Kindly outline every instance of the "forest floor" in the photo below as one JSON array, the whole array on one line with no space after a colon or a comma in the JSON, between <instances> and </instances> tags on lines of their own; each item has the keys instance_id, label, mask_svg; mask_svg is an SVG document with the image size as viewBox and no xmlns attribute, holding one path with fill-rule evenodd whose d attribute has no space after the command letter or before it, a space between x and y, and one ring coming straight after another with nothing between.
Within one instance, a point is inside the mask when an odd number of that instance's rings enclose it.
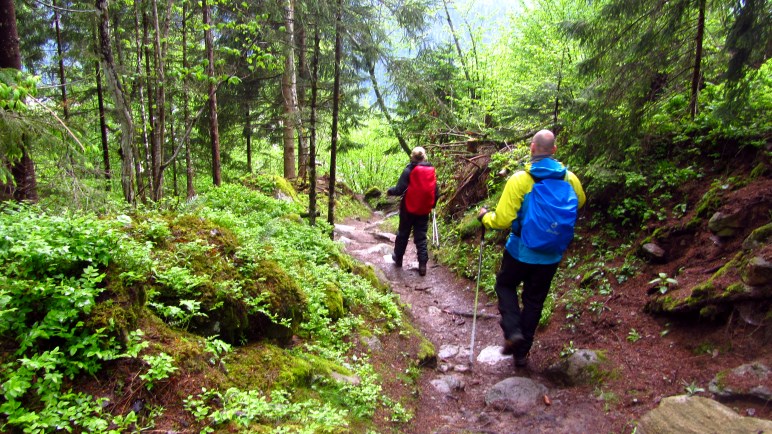
<instances>
[{"instance_id":1,"label":"forest floor","mask_svg":"<svg viewBox=\"0 0 772 434\"><path fill-rule=\"evenodd\" d=\"M474 343L475 362L470 359L476 281L461 278L430 258L427 276L419 276L412 237L401 268L396 268L390 258L392 244L378 227L384 216L377 212L367 220L346 220L349 231L344 234L347 251L356 258L381 270L392 289L406 306L409 318L434 345L440 354L436 366L422 369L416 394L418 402L413 419L398 431L413 433L610 433L634 433L637 421L667 396L686 394L687 389L704 397L713 397L707 386L718 372L756 360L772 362L768 330L747 324L734 316L714 322L659 318L644 313L650 270L614 288L613 294L603 300L604 307L599 315L584 314L581 321L569 324L565 304L558 301L551 322L537 332L527 368L515 368L511 357L495 357L503 344L496 301L486 295L485 288L480 288ZM560 354L567 348L601 351L614 368L612 374L601 383L567 387L551 382L546 373L547 368L560 361ZM548 391L541 402L524 413L497 410L486 405L485 394L498 382L515 376L528 378L545 386ZM743 416L772 419L772 403L734 401L726 404ZM437 380L451 376L457 380L448 391L436 387ZM398 382L384 382L384 387L404 387ZM553 283L553 289L560 297L565 290ZM633 341L627 337L634 331L639 338ZM491 360L477 361L483 352ZM481 273L494 273L498 270L483 269Z\"/></svg>"}]
</instances>

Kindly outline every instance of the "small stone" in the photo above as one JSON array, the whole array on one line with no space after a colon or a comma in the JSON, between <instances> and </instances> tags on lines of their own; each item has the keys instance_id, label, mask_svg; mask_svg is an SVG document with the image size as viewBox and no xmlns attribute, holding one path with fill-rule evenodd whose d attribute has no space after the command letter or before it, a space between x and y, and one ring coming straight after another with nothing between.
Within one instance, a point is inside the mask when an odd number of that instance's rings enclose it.
<instances>
[{"instance_id":1,"label":"small stone","mask_svg":"<svg viewBox=\"0 0 772 434\"><path fill-rule=\"evenodd\" d=\"M660 261L664 260L666 254L665 250L661 248L661 247L654 243L647 243L642 246L642 250L645 257L651 260Z\"/></svg>"}]
</instances>

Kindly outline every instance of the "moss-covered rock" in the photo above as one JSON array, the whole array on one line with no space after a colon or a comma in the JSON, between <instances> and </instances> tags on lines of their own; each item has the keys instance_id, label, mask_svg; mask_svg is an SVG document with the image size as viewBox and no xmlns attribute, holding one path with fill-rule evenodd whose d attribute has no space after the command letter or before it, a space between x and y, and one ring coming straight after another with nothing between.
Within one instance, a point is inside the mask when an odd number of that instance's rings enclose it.
<instances>
[{"instance_id":1,"label":"moss-covered rock","mask_svg":"<svg viewBox=\"0 0 772 434\"><path fill-rule=\"evenodd\" d=\"M329 282L324 289L324 297L322 302L327 310L329 318L336 320L340 319L346 314L346 310L344 307L344 303L342 291L335 285Z\"/></svg>"}]
</instances>

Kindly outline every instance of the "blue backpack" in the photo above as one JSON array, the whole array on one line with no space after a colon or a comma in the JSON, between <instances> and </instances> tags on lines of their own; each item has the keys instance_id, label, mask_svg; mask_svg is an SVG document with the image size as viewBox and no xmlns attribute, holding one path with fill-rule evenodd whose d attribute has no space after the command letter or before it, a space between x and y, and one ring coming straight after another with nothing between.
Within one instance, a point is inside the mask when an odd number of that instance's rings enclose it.
<instances>
[{"instance_id":1,"label":"blue backpack","mask_svg":"<svg viewBox=\"0 0 772 434\"><path fill-rule=\"evenodd\" d=\"M570 183L562 179L541 179L531 175L535 182L532 190L526 197L523 204L524 214L521 226L521 241L527 247L533 250L548 253L563 253L567 248L573 237L578 208L578 198Z\"/></svg>"}]
</instances>

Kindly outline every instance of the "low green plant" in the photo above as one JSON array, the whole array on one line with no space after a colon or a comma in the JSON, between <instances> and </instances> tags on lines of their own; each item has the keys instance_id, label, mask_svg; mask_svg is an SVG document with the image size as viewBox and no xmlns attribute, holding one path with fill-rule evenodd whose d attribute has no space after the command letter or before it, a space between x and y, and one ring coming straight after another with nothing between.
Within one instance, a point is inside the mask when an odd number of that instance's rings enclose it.
<instances>
[{"instance_id":1,"label":"low green plant","mask_svg":"<svg viewBox=\"0 0 772 434\"><path fill-rule=\"evenodd\" d=\"M627 338L626 338L629 342L634 343L640 340L642 337L638 331L634 328L632 328L628 333Z\"/></svg>"},{"instance_id":2,"label":"low green plant","mask_svg":"<svg viewBox=\"0 0 772 434\"><path fill-rule=\"evenodd\" d=\"M692 383L687 383L686 380L682 380L683 384L684 384L684 388L688 395L689 396L693 396L699 393L705 392L704 388L698 386L695 381L690 382Z\"/></svg>"},{"instance_id":3,"label":"low green plant","mask_svg":"<svg viewBox=\"0 0 772 434\"><path fill-rule=\"evenodd\" d=\"M568 344L564 345L559 354L561 358L567 358L574 354L577 350L574 345L574 343L572 339Z\"/></svg>"},{"instance_id":4,"label":"low green plant","mask_svg":"<svg viewBox=\"0 0 772 434\"><path fill-rule=\"evenodd\" d=\"M141 358L148 364L147 371L139 376L145 383L145 385L148 390L152 390L156 382L167 378L178 369L174 364L174 358L171 356L163 352L157 355L146 355Z\"/></svg>"},{"instance_id":5,"label":"low green plant","mask_svg":"<svg viewBox=\"0 0 772 434\"><path fill-rule=\"evenodd\" d=\"M678 284L677 280L668 276L665 272L658 273L658 277L648 282L651 285L655 285L660 294L666 294L670 289Z\"/></svg>"},{"instance_id":6,"label":"low green plant","mask_svg":"<svg viewBox=\"0 0 772 434\"><path fill-rule=\"evenodd\" d=\"M217 336L212 336L205 339L205 351L211 355L209 362L213 365L222 360L224 356L231 352L233 347L229 344L217 338Z\"/></svg>"},{"instance_id":7,"label":"low green plant","mask_svg":"<svg viewBox=\"0 0 772 434\"><path fill-rule=\"evenodd\" d=\"M309 434L339 432L347 427L346 411L314 399L292 402L290 393L282 390L273 390L266 397L261 391L255 390L243 391L236 388L230 388L224 392L212 391L202 388L202 393L196 396L189 396L185 401L185 408L200 422L205 423L202 433L214 432L215 428L232 423L246 430L256 424L268 423L274 425L288 424L292 426L292 432ZM276 427L274 432L287 432Z\"/></svg>"}]
</instances>

